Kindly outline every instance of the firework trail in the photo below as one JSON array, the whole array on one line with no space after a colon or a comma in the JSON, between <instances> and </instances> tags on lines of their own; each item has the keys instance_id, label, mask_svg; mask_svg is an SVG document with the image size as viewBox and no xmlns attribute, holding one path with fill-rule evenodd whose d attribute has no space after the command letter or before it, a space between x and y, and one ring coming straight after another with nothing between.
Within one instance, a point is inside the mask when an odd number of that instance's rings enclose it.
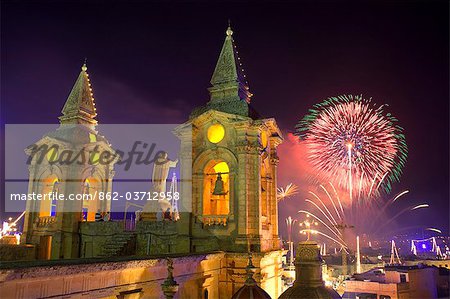
<instances>
[{"instance_id":1,"label":"firework trail","mask_svg":"<svg viewBox=\"0 0 450 299\"><path fill-rule=\"evenodd\" d=\"M298 194L299 190L298 186L295 185L291 183L284 188L281 187L277 188L277 200L280 201L287 198L291 197L294 195Z\"/></svg>"},{"instance_id":2,"label":"firework trail","mask_svg":"<svg viewBox=\"0 0 450 299\"><path fill-rule=\"evenodd\" d=\"M442 231L441 230L436 228L430 228L432 227L424 229L426 230L433 231L438 233L441 234L442 234Z\"/></svg>"},{"instance_id":3,"label":"firework trail","mask_svg":"<svg viewBox=\"0 0 450 299\"><path fill-rule=\"evenodd\" d=\"M306 233L308 232L312 234L318 234L324 236L329 239L337 243L343 247L344 248L348 248L348 247L345 243L341 243L341 242L335 239L327 234L317 230L309 229L304 229L300 231L301 233L306 232Z\"/></svg>"},{"instance_id":4,"label":"firework trail","mask_svg":"<svg viewBox=\"0 0 450 299\"><path fill-rule=\"evenodd\" d=\"M338 210L338 195L336 191L334 198L324 185L319 185L323 191L324 197L327 201L322 200L319 193L309 192L313 197L310 199L305 199L306 203L310 204L313 209L320 213L316 214L308 210L300 210L299 213L311 216L323 225L326 233L331 233L334 238L339 241L340 246L343 244L347 247L349 247L345 240L345 230L355 228L359 230L359 234L366 233L370 233L375 234L382 229L386 227L406 212L429 207L427 203L409 206L390 218L381 225L377 222L374 222L373 219L380 219L386 214L386 210L391 207L402 197L409 193L409 190L405 190L397 194L386 203L379 201L372 201L365 205L363 211L359 211L355 214L349 213L349 209ZM331 209L326 208L327 205L335 207ZM329 185L333 188L332 184Z\"/></svg>"},{"instance_id":5,"label":"firework trail","mask_svg":"<svg viewBox=\"0 0 450 299\"><path fill-rule=\"evenodd\" d=\"M376 233L390 224L396 219L405 213L409 211L413 211L418 209L427 208L430 206L427 204L419 204L421 205L411 206L406 208L401 211L394 216L390 218L390 219L380 226L379 226L375 232Z\"/></svg>"},{"instance_id":6,"label":"firework trail","mask_svg":"<svg viewBox=\"0 0 450 299\"><path fill-rule=\"evenodd\" d=\"M407 147L402 128L397 125L397 120L390 114L384 112L384 105L378 106L360 96L349 95L330 98L319 104L315 105L296 127L296 133L305 143L308 150L308 159L318 175L316 179L330 181L339 187L347 190L351 202L355 194L359 198L363 192L364 197L379 190L390 191L392 182L398 181L407 157Z\"/></svg>"}]
</instances>

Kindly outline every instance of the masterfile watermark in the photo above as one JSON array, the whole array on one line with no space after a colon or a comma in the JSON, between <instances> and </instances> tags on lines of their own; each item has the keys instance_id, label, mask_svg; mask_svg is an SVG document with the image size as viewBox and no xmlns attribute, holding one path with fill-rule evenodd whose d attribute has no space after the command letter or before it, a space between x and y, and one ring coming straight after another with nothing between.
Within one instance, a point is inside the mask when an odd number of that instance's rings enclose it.
<instances>
[{"instance_id":1,"label":"masterfile watermark","mask_svg":"<svg viewBox=\"0 0 450 299\"><path fill-rule=\"evenodd\" d=\"M49 213L53 211L69 212L92 211L99 209L103 211L122 212L129 210L152 212L169 209L183 212L191 210L192 166L191 155L182 154L180 149L192 153L192 134L190 126L176 124L122 125L108 125L95 126L79 125L5 125L5 212L21 212L27 210L37 212L43 209ZM180 160L182 155L186 167L182 169Z\"/></svg>"},{"instance_id":2,"label":"masterfile watermark","mask_svg":"<svg viewBox=\"0 0 450 299\"><path fill-rule=\"evenodd\" d=\"M124 165L124 170L127 171L134 165L163 164L167 162L159 160L158 157L167 152L160 150L156 150L157 146L156 143L149 144L142 141L134 141L131 150L126 152L117 149L113 152L106 150L102 150L100 146L96 145L93 149L88 152L81 148L76 151L65 148L63 150L59 144L34 144L29 146L30 152L26 163L30 165L33 161L38 164L47 163L51 164L68 165L72 164L83 165L109 165L113 163L120 165Z\"/></svg>"}]
</instances>

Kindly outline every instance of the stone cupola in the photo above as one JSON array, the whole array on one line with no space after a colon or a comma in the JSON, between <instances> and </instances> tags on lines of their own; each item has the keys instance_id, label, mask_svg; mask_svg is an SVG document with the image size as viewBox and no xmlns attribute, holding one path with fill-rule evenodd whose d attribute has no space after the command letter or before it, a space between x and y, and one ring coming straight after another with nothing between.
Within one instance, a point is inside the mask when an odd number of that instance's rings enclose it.
<instances>
[{"instance_id":1,"label":"stone cupola","mask_svg":"<svg viewBox=\"0 0 450 299\"><path fill-rule=\"evenodd\" d=\"M299 242L295 261L296 275L296 279L293 286L287 289L278 299L339 299L341 298L335 290L325 287L322 277L322 266L321 268L322 260L317 242L311 241Z\"/></svg>"}]
</instances>

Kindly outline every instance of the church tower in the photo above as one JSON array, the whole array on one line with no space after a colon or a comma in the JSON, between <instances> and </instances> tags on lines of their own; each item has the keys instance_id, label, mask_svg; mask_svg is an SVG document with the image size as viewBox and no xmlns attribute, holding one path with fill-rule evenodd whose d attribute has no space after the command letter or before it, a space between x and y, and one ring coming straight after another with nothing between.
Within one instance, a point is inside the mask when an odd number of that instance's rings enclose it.
<instances>
[{"instance_id":1,"label":"church tower","mask_svg":"<svg viewBox=\"0 0 450 299\"><path fill-rule=\"evenodd\" d=\"M251 95L233 39L233 31L228 26L224 43L211 79L211 85L209 89L210 99L205 106L195 109L192 113L188 122L181 126L177 132L182 144L192 138L192 150L181 157L182 168L192 164L192 210L190 222L191 252L205 252L215 250L221 250L233 252L269 252L280 248L278 233L278 215L276 194L278 157L276 149L283 139L274 118L263 119L257 116L250 107ZM188 126L192 127L192 131L183 131L182 128Z\"/></svg>"},{"instance_id":2,"label":"church tower","mask_svg":"<svg viewBox=\"0 0 450 299\"><path fill-rule=\"evenodd\" d=\"M80 256L80 237L79 233L80 223L95 220L95 215L98 210L103 212L110 211L110 201L105 200L101 201L96 194L103 192L110 192L114 173L113 168L116 158L109 164L100 163L100 155L106 152L115 157L115 153L107 140L96 131L97 117L94 99L86 64L84 64L63 108L59 127L46 135L34 144L29 146L25 151L31 162L29 166L29 179L28 192L42 195L45 200L37 201L27 201L24 228L23 242L36 245L39 259L75 258ZM57 196L64 196L64 200Z\"/></svg>"}]
</instances>

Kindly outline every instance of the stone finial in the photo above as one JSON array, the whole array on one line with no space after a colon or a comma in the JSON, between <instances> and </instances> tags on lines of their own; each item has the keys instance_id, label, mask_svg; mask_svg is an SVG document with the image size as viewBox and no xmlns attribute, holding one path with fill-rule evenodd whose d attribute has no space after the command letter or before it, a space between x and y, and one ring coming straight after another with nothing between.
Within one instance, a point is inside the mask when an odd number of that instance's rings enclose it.
<instances>
[{"instance_id":1,"label":"stone finial","mask_svg":"<svg viewBox=\"0 0 450 299\"><path fill-rule=\"evenodd\" d=\"M232 36L233 32L230 25L229 25L226 31L226 35L228 36Z\"/></svg>"},{"instance_id":2,"label":"stone finial","mask_svg":"<svg viewBox=\"0 0 450 299\"><path fill-rule=\"evenodd\" d=\"M173 268L174 270L173 264L173 260L170 258L166 258L167 264L167 269L168 275L165 281L161 284L163 292L167 299L172 299L178 290L179 285L178 284L174 279L173 274Z\"/></svg>"},{"instance_id":3,"label":"stone finial","mask_svg":"<svg viewBox=\"0 0 450 299\"><path fill-rule=\"evenodd\" d=\"M249 252L248 259L248 263L246 268L246 272L247 278L245 282L245 285L251 286L252 285L256 285L256 282L252 275L254 275L256 271L256 267L253 265L252 260L252 254L253 253Z\"/></svg>"},{"instance_id":4,"label":"stone finial","mask_svg":"<svg viewBox=\"0 0 450 299\"><path fill-rule=\"evenodd\" d=\"M87 58L85 58L84 62L81 69L82 69L82 71L86 72L87 70Z\"/></svg>"}]
</instances>

